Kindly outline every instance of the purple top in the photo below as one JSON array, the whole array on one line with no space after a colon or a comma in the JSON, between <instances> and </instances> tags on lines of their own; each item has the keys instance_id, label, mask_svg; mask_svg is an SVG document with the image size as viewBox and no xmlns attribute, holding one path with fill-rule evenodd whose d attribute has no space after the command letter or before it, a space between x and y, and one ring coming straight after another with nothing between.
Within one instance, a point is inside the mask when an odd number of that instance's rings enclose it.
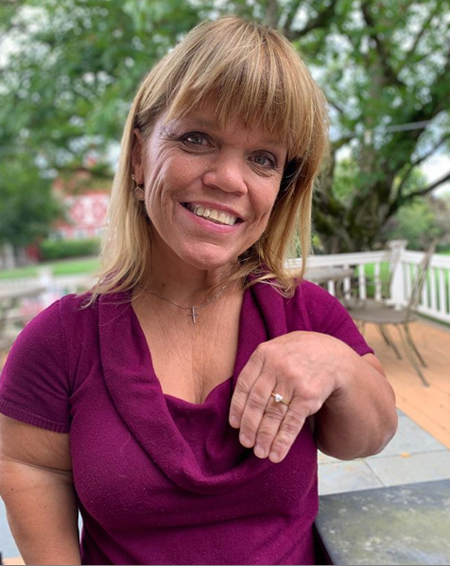
<instances>
[{"instance_id":1,"label":"purple top","mask_svg":"<svg viewBox=\"0 0 450 566\"><path fill-rule=\"evenodd\" d=\"M8 357L0 382L0 411L9 417L46 429L70 434L74 481L84 525L81 546L83 564L315 564L312 528L318 507L317 484L317 452L309 426L305 425L285 460L277 465L257 458L238 442L238 432L228 425L229 406L237 377L259 343L294 330L310 330L330 334L346 342L360 355L372 352L339 302L313 283L303 282L292 299L285 299L268 284L257 284L245 292L241 315L238 349L233 375L211 391L204 403L197 405L163 393L154 369L145 337L126 293L101 297L93 307L81 310L82 298L70 295L59 300L34 319L19 336Z\"/></svg>"}]
</instances>

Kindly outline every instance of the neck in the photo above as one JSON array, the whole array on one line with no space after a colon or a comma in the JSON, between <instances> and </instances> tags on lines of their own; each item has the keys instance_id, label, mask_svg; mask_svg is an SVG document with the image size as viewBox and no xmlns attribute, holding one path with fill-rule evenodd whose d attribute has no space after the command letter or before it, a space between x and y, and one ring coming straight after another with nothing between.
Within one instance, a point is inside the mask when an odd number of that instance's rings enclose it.
<instances>
[{"instance_id":1,"label":"neck","mask_svg":"<svg viewBox=\"0 0 450 566\"><path fill-rule=\"evenodd\" d=\"M174 300L181 305L185 306L198 305L209 299L219 292L229 277L237 269L238 263L204 271L188 264L174 254L170 248L161 253L161 247L153 245L149 271L140 286L166 299Z\"/></svg>"}]
</instances>

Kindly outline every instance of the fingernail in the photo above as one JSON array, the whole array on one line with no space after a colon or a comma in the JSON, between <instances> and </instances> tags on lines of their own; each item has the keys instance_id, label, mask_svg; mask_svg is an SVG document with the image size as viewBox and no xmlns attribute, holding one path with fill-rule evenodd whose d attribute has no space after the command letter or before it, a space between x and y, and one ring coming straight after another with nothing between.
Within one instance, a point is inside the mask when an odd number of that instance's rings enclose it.
<instances>
[{"instance_id":1,"label":"fingernail","mask_svg":"<svg viewBox=\"0 0 450 566\"><path fill-rule=\"evenodd\" d=\"M246 435L242 434L240 436L240 440L241 444L248 448L251 448L253 444L250 439Z\"/></svg>"},{"instance_id":2,"label":"fingernail","mask_svg":"<svg viewBox=\"0 0 450 566\"><path fill-rule=\"evenodd\" d=\"M281 459L280 454L277 452L274 451L270 453L269 458L273 463L278 463Z\"/></svg>"},{"instance_id":3,"label":"fingernail","mask_svg":"<svg viewBox=\"0 0 450 566\"><path fill-rule=\"evenodd\" d=\"M266 454L266 452L261 446L257 445L254 449L254 454L259 458L265 458Z\"/></svg>"},{"instance_id":4,"label":"fingernail","mask_svg":"<svg viewBox=\"0 0 450 566\"><path fill-rule=\"evenodd\" d=\"M239 426L239 421L236 415L231 415L230 418L230 425L233 427L238 428Z\"/></svg>"}]
</instances>

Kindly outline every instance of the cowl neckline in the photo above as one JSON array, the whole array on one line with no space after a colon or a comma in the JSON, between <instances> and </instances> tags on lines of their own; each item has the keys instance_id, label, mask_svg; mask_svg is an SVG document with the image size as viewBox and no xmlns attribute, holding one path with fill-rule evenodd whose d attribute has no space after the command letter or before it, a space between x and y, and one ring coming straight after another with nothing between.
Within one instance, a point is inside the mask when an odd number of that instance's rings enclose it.
<instances>
[{"instance_id":1,"label":"cowl neckline","mask_svg":"<svg viewBox=\"0 0 450 566\"><path fill-rule=\"evenodd\" d=\"M226 491L247 482L274 464L267 459L262 460L255 457L252 451L239 444L238 431L229 426L228 417L231 398L238 377L252 353L260 343L287 332L283 297L268 284L256 284L245 290L240 317L238 348L233 375L212 389L203 403L197 404L163 393L161 385L154 371L148 346L144 333L131 304L131 293L127 292L104 296L99 299L99 324L100 348L104 379L115 408L129 430L149 457L172 482L183 489L202 494L213 494Z\"/></svg>"}]
</instances>

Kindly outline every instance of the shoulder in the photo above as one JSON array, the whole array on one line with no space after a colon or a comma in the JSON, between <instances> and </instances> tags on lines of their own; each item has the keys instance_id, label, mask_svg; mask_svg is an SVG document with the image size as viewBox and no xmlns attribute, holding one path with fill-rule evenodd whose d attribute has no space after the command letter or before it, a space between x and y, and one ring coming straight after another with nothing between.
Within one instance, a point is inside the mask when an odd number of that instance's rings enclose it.
<instances>
[{"instance_id":1,"label":"shoulder","mask_svg":"<svg viewBox=\"0 0 450 566\"><path fill-rule=\"evenodd\" d=\"M95 306L84 308L89 297L88 295L67 295L56 301L42 311L34 318L30 321L18 337L18 342L29 339L35 339L41 336L43 338L66 332L72 328L76 329L81 324L95 317L96 304Z\"/></svg>"},{"instance_id":2,"label":"shoulder","mask_svg":"<svg viewBox=\"0 0 450 566\"><path fill-rule=\"evenodd\" d=\"M308 330L327 333L328 323L337 319L350 318L345 309L336 298L317 285L305 280L297 282L293 296L289 297L284 296L282 290L270 282L257 282L252 288L253 295L257 301L259 308L267 320L273 321L277 328L281 328L282 318L285 322L286 329Z\"/></svg>"},{"instance_id":3,"label":"shoulder","mask_svg":"<svg viewBox=\"0 0 450 566\"><path fill-rule=\"evenodd\" d=\"M280 290L273 285L258 283L254 286L254 295L257 299L259 307L273 336L298 330L315 332L330 335L346 343L361 355L373 352L364 339L347 311L340 301L318 285L302 279L297 285L293 296L289 298L283 296Z\"/></svg>"},{"instance_id":4,"label":"shoulder","mask_svg":"<svg viewBox=\"0 0 450 566\"><path fill-rule=\"evenodd\" d=\"M338 302L336 298L334 297L327 291L318 285L307 280L303 279L297 283L292 300L298 304L308 305L309 306L314 305L316 306L321 304Z\"/></svg>"},{"instance_id":5,"label":"shoulder","mask_svg":"<svg viewBox=\"0 0 450 566\"><path fill-rule=\"evenodd\" d=\"M92 304L88 305L91 295L88 293L80 295L70 294L63 297L55 302L58 306L59 313L62 318L71 317L78 319L88 318L95 315L98 309L98 300Z\"/></svg>"},{"instance_id":6,"label":"shoulder","mask_svg":"<svg viewBox=\"0 0 450 566\"><path fill-rule=\"evenodd\" d=\"M348 312L338 299L316 284L304 280L297 286L294 296L286 301L286 316L290 328L299 328L299 324L308 330L333 336L346 343L361 355L373 352L359 331Z\"/></svg>"},{"instance_id":7,"label":"shoulder","mask_svg":"<svg viewBox=\"0 0 450 566\"><path fill-rule=\"evenodd\" d=\"M336 298L319 286L306 280L302 280L297 285L293 297L284 299L287 318L295 321L300 319L305 327L314 331L324 331L331 319L340 318L349 316L346 310Z\"/></svg>"},{"instance_id":8,"label":"shoulder","mask_svg":"<svg viewBox=\"0 0 450 566\"><path fill-rule=\"evenodd\" d=\"M59 359L60 363L64 360L68 360L83 341L90 339L91 332L98 328L97 305L85 307L89 295L66 295L46 308L27 324L17 338L8 357L21 360L30 356L41 360L50 358Z\"/></svg>"}]
</instances>

